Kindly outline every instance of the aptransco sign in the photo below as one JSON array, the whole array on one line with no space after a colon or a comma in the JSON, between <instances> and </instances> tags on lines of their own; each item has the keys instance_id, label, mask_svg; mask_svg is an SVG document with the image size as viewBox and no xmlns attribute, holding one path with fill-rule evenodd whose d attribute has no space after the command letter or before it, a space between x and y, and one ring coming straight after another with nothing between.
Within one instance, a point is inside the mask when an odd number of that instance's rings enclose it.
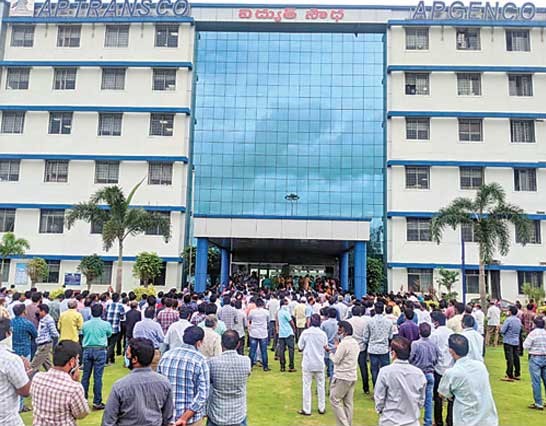
<instances>
[{"instance_id":1,"label":"aptransco sign","mask_svg":"<svg viewBox=\"0 0 546 426\"><path fill-rule=\"evenodd\" d=\"M411 19L423 19L428 20L443 19L466 20L532 20L535 16L537 11L535 6L532 2L527 2L518 7L514 2L508 2L501 5L500 2L491 2L471 1L467 6L461 1L455 1L449 4L443 1L434 1L431 7L427 8L424 1L420 1L415 9L411 13Z\"/></svg>"}]
</instances>

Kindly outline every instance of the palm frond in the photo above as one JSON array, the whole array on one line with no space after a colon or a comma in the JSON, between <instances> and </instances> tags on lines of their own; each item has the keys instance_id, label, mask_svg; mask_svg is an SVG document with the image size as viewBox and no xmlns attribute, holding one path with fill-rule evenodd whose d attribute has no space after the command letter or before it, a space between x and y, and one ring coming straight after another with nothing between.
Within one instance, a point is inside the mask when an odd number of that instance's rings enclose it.
<instances>
[{"instance_id":1,"label":"palm frond","mask_svg":"<svg viewBox=\"0 0 546 426\"><path fill-rule=\"evenodd\" d=\"M477 212L484 212L488 211L490 205L494 205L492 206L505 203L506 195L504 190L500 184L496 183L492 183L488 184L485 184L480 187L476 195L475 203Z\"/></svg>"},{"instance_id":2,"label":"palm frond","mask_svg":"<svg viewBox=\"0 0 546 426\"><path fill-rule=\"evenodd\" d=\"M135 194L138 189L143 183L145 179L144 177L140 182L135 185L127 197L127 205L130 205Z\"/></svg>"},{"instance_id":3,"label":"palm frond","mask_svg":"<svg viewBox=\"0 0 546 426\"><path fill-rule=\"evenodd\" d=\"M109 213L105 210L100 208L96 203L92 202L87 202L83 203L79 203L73 206L68 212L66 216L66 223L69 230L77 220L82 220L88 222L106 222Z\"/></svg>"},{"instance_id":4,"label":"palm frond","mask_svg":"<svg viewBox=\"0 0 546 426\"><path fill-rule=\"evenodd\" d=\"M474 205L472 200L465 198L456 198L451 204L444 208L440 209L437 215L433 217L431 225L431 233L433 241L435 241L439 244L442 238L443 232L446 227L450 227L455 230L457 226L466 223L472 223L472 213L474 210Z\"/></svg>"}]
</instances>

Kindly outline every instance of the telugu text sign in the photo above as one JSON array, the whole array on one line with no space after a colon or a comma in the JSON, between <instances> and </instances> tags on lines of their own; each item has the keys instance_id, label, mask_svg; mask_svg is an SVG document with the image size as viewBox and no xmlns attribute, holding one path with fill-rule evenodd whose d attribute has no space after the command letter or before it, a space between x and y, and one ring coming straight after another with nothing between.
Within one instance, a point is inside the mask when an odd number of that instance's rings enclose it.
<instances>
[{"instance_id":1,"label":"telugu text sign","mask_svg":"<svg viewBox=\"0 0 546 426\"><path fill-rule=\"evenodd\" d=\"M345 15L345 11L342 9L335 9L329 10L312 8L304 10L300 10L293 8L276 9L262 8L260 9L239 9L238 15L239 19L248 20L257 20L277 22L300 20L330 22L338 22L344 19Z\"/></svg>"}]
</instances>

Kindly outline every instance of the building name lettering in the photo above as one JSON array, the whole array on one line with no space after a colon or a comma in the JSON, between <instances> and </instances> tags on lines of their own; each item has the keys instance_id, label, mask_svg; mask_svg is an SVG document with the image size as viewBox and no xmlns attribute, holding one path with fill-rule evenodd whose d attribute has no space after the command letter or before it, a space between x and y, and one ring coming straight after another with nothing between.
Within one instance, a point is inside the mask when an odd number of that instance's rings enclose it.
<instances>
[{"instance_id":1,"label":"building name lettering","mask_svg":"<svg viewBox=\"0 0 546 426\"><path fill-rule=\"evenodd\" d=\"M238 15L240 19L247 19L266 20L276 22L295 20L301 18L312 21L333 21L338 22L344 18L345 13L343 9L325 10L315 8L304 10L298 10L294 8L274 9L262 8L264 9L239 9L239 13Z\"/></svg>"},{"instance_id":2,"label":"building name lettering","mask_svg":"<svg viewBox=\"0 0 546 426\"><path fill-rule=\"evenodd\" d=\"M455 1L449 4L443 1L434 1L431 7L427 8L424 1L420 1L415 9L411 10L411 19L418 20L433 20L442 19L465 20L519 20L528 21L533 19L536 15L537 9L534 3L527 2L518 7L514 2L508 2L502 5L498 2L491 2L471 1L467 6L461 1Z\"/></svg>"}]
</instances>

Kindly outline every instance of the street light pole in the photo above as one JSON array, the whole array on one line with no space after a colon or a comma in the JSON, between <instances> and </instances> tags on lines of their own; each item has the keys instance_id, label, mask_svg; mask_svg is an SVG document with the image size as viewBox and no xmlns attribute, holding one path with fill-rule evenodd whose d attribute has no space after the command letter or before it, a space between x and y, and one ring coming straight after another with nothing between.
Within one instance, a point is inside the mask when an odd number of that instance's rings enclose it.
<instances>
[{"instance_id":1,"label":"street light pole","mask_svg":"<svg viewBox=\"0 0 546 426\"><path fill-rule=\"evenodd\" d=\"M284 198L291 203L291 216L293 216L294 212L294 205L300 198L297 194L293 193L289 193L291 194L287 194Z\"/></svg>"}]
</instances>

